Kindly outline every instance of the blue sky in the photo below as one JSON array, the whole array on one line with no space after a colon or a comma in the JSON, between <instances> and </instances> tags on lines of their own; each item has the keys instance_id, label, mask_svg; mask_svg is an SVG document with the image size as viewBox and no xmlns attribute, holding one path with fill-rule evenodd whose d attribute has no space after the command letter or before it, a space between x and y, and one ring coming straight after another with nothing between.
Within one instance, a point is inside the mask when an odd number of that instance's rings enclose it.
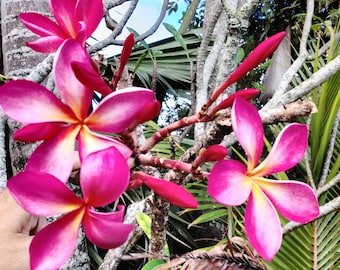
<instances>
[{"instance_id":1,"label":"blue sky","mask_svg":"<svg viewBox=\"0 0 340 270\"><path fill-rule=\"evenodd\" d=\"M127 25L127 26L132 28L136 30L140 34L144 32L150 28L154 24L157 19L160 12L163 1L161 0L139 0L139 1L135 10ZM150 37L146 41L149 43L171 36L171 34L161 25L159 29ZM120 20L124 14L125 10L129 7L130 3L131 2L127 2L111 11L111 15L116 21ZM164 19L164 23L165 22L172 24L177 30L179 26L178 21L181 17L181 11L177 11ZM105 26L103 21L93 35L96 39L102 39L108 36L110 32ZM102 52L106 55L111 55L115 53L120 51L120 48L111 48ZM184 0L182 1L178 1L179 9L184 9L186 6ZM118 39L123 39L130 33L125 29Z\"/></svg>"}]
</instances>

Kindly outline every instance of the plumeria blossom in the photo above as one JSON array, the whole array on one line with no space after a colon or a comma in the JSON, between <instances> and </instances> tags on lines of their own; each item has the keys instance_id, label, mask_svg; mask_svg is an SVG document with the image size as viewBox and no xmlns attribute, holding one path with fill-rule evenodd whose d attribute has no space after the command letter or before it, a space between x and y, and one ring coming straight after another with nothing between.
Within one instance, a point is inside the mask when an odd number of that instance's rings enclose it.
<instances>
[{"instance_id":1,"label":"plumeria blossom","mask_svg":"<svg viewBox=\"0 0 340 270\"><path fill-rule=\"evenodd\" d=\"M128 186L130 171L124 156L116 148L111 148L92 153L83 160L80 172L80 184L82 192L82 198L78 198L65 184L50 174L27 171L20 173L9 180L8 187L14 197L27 212L39 216L49 216L62 215L60 219L48 225L35 235L30 246L30 261L31 269L59 269L67 260L74 250L79 229L81 224L88 239L99 247L106 249L117 247L125 242L129 234L133 229L133 224L123 224L124 206L118 205L116 212L99 212L94 209L107 205L118 199Z\"/></svg>"},{"instance_id":2,"label":"plumeria blossom","mask_svg":"<svg viewBox=\"0 0 340 270\"><path fill-rule=\"evenodd\" d=\"M119 141L105 135L101 133L118 133L122 132L133 124L137 115L143 110L145 106L154 100L154 92L148 89L134 87L117 91L106 96L89 116L88 114L93 96L93 89L79 82L72 71L72 61L85 62L87 55L77 41L68 39L57 52L57 60L54 64L54 73L56 87L60 94L62 101L46 88L36 83L25 80L19 80L11 81L0 87L0 106L7 115L17 121L27 125L14 134L15 139L29 142L45 140L32 155L27 164L26 170L50 173L66 183L72 168L76 140L78 142L80 161L90 153L112 146L116 146L127 159L131 154L131 150Z\"/></svg>"},{"instance_id":3,"label":"plumeria blossom","mask_svg":"<svg viewBox=\"0 0 340 270\"><path fill-rule=\"evenodd\" d=\"M306 223L316 218L319 214L319 210L317 198L314 192L307 184L292 180L281 181L268 179L264 176L288 170L297 164L302 158L306 150L308 133L306 125L295 123L286 126L278 136L268 156L258 165L264 144L264 132L262 122L255 106L240 98L236 98L232 110L231 116L233 129L239 142L246 153L248 160L247 166L237 160L224 160L217 163L211 171L208 181L208 192L216 201L224 205L235 206L242 204L248 199L245 212L245 228L248 239L260 256L267 260L271 260L280 248L282 239L281 225L276 209L284 217L295 222Z\"/></svg>"},{"instance_id":4,"label":"plumeria blossom","mask_svg":"<svg viewBox=\"0 0 340 270\"><path fill-rule=\"evenodd\" d=\"M47 17L38 13L33 12L21 13L19 17L23 24L30 30L41 37L37 40L32 42L27 42L27 45L34 50L43 53L50 53L55 52L66 39L75 39L85 47L85 42L95 30L103 16L103 5L102 0L49 0L51 11L56 21L56 23Z\"/></svg>"}]
</instances>

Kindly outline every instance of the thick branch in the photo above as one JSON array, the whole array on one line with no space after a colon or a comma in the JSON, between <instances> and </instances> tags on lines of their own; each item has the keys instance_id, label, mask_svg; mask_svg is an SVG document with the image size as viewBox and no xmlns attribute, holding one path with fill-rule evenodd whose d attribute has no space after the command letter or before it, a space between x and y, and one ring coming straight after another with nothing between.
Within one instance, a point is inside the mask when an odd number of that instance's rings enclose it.
<instances>
[{"instance_id":1,"label":"thick branch","mask_svg":"<svg viewBox=\"0 0 340 270\"><path fill-rule=\"evenodd\" d=\"M307 58L308 56L307 47L307 43L308 37L311 27L312 20L314 9L314 0L307 0L307 8L305 21L300 42L299 55L298 57L288 69L283 76L283 78L277 89L274 94L274 98L280 96L287 91L289 85L292 80Z\"/></svg>"},{"instance_id":2,"label":"thick branch","mask_svg":"<svg viewBox=\"0 0 340 270\"><path fill-rule=\"evenodd\" d=\"M298 86L294 88L288 92L282 95L276 95L263 107L262 111L266 111L272 109L281 104L285 105L305 96L328 79L340 70L340 54L326 65L319 69L318 71L311 75L311 77L304 81Z\"/></svg>"},{"instance_id":3,"label":"thick branch","mask_svg":"<svg viewBox=\"0 0 340 270\"><path fill-rule=\"evenodd\" d=\"M126 23L128 19L131 15L129 12L133 11L134 10L133 5L137 4L138 0L130 0L132 1L131 5L131 10L127 12L124 17L119 23L116 29L112 32L110 36L88 48L88 53L93 53L98 51L110 45L123 45L124 41L125 40L116 40L116 38L120 32L122 28ZM162 22L166 14L168 4L169 0L164 0L160 14L157 20L151 28L142 34L135 38L135 42L138 42L143 40L152 35L158 28Z\"/></svg>"},{"instance_id":4,"label":"thick branch","mask_svg":"<svg viewBox=\"0 0 340 270\"><path fill-rule=\"evenodd\" d=\"M340 208L340 197L338 197L320 207L320 213L317 219L325 216L334 211L338 211ZM288 222L282 229L283 235L285 235L298 228L304 225L304 224L293 222Z\"/></svg>"}]
</instances>

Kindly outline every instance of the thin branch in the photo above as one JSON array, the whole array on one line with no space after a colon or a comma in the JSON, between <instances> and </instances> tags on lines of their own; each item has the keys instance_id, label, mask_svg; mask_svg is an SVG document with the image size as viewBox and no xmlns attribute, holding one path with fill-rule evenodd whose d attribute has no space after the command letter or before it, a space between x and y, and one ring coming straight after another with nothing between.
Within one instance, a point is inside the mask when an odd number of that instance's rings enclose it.
<instances>
[{"instance_id":1,"label":"thin branch","mask_svg":"<svg viewBox=\"0 0 340 270\"><path fill-rule=\"evenodd\" d=\"M88 50L89 53L93 53L98 51L110 45L123 45L124 41L125 40L116 40L116 38L119 34L124 26L131 15L130 12L134 10L136 4L137 4L138 0L131 0L131 3L129 9L125 14L123 18L119 23L115 30L110 34L110 36L99 42L89 47ZM135 42L139 42L145 39L153 34L158 28L162 22L166 14L168 4L169 0L164 0L160 14L154 25L150 27L150 29L145 32L137 37L135 38Z\"/></svg>"},{"instance_id":2,"label":"thin branch","mask_svg":"<svg viewBox=\"0 0 340 270\"><path fill-rule=\"evenodd\" d=\"M135 202L129 205L126 212L124 220L125 223L134 224L137 226L133 233L130 234L128 238L123 245L113 249L108 250L104 258L102 263L97 270L111 270L116 269L121 259L123 254L127 252L131 246L129 246L130 242L139 233L137 229L138 225L136 219L136 213L141 212L151 211L146 201L151 199L151 195L145 199L139 202Z\"/></svg>"},{"instance_id":3,"label":"thin branch","mask_svg":"<svg viewBox=\"0 0 340 270\"><path fill-rule=\"evenodd\" d=\"M131 0L104 0L103 3L104 1L104 5L105 9L110 9L123 4L124 3L129 1Z\"/></svg>"},{"instance_id":4,"label":"thin branch","mask_svg":"<svg viewBox=\"0 0 340 270\"><path fill-rule=\"evenodd\" d=\"M138 0L132 0L128 9L125 13L123 17L120 21L117 26L111 34L110 36L111 40L115 40L119 34L121 34L122 31L125 26L132 15L137 6L138 2Z\"/></svg>"},{"instance_id":5,"label":"thin branch","mask_svg":"<svg viewBox=\"0 0 340 270\"><path fill-rule=\"evenodd\" d=\"M308 37L311 27L312 19L314 11L314 0L307 0L307 4L306 17L304 23L304 25L300 42L299 55L297 58L284 74L280 84L274 94L274 98L279 97L284 94L287 90L290 83L294 77L307 58L308 56L307 47L307 43Z\"/></svg>"},{"instance_id":6,"label":"thin branch","mask_svg":"<svg viewBox=\"0 0 340 270\"><path fill-rule=\"evenodd\" d=\"M50 73L52 69L54 56L53 54L49 54L41 63L39 63L36 67L25 79L39 83L40 83L46 79Z\"/></svg>"},{"instance_id":7,"label":"thin branch","mask_svg":"<svg viewBox=\"0 0 340 270\"><path fill-rule=\"evenodd\" d=\"M312 61L313 60L317 57L322 55L327 52L330 47L331 43L332 43L332 39L330 39L327 43L322 46L318 51L318 54L309 55L307 58L308 61ZM337 32L334 36L334 40L338 40L336 39L340 38L340 32Z\"/></svg>"},{"instance_id":8,"label":"thin branch","mask_svg":"<svg viewBox=\"0 0 340 270\"><path fill-rule=\"evenodd\" d=\"M338 197L320 207L320 213L318 217L315 220L323 217L334 211L338 211L340 208L340 197ZM304 225L304 224L293 222L288 222L282 229L283 236L298 228Z\"/></svg>"},{"instance_id":9,"label":"thin branch","mask_svg":"<svg viewBox=\"0 0 340 270\"><path fill-rule=\"evenodd\" d=\"M307 176L307 182L313 189L315 192L316 188L315 183L313 175L310 164L309 155L308 151L307 150L304 157L305 160L305 164ZM308 131L309 129L310 131L311 120L312 122L312 116L310 115L307 120Z\"/></svg>"},{"instance_id":10,"label":"thin branch","mask_svg":"<svg viewBox=\"0 0 340 270\"><path fill-rule=\"evenodd\" d=\"M323 165L323 170L318 187L322 187L326 182L330 167L331 161L333 154L335 142L338 135L338 130L340 118L340 108L339 108L335 119L331 136L327 153L325 161Z\"/></svg>"},{"instance_id":11,"label":"thin branch","mask_svg":"<svg viewBox=\"0 0 340 270\"><path fill-rule=\"evenodd\" d=\"M339 183L340 183L340 173L337 174L337 175L326 184L325 184L321 187L317 189L316 193L318 197L322 194L327 191L331 188Z\"/></svg>"},{"instance_id":12,"label":"thin branch","mask_svg":"<svg viewBox=\"0 0 340 270\"><path fill-rule=\"evenodd\" d=\"M311 75L311 77L304 81L298 86L294 88L288 92L282 95L275 96L264 106L262 110L265 111L274 108L280 104L284 105L292 102L298 99L303 97L309 93L324 82L326 81L332 76L340 70L340 54L326 65L319 69L318 71Z\"/></svg>"}]
</instances>

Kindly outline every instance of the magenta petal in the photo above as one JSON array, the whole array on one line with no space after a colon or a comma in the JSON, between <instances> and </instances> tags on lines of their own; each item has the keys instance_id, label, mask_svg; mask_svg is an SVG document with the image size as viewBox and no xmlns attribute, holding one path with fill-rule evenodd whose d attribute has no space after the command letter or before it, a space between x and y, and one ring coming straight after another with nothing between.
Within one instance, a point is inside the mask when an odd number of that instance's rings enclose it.
<instances>
[{"instance_id":1,"label":"magenta petal","mask_svg":"<svg viewBox=\"0 0 340 270\"><path fill-rule=\"evenodd\" d=\"M251 191L251 187L252 183L250 179L246 176L247 170L245 165L235 160L225 160L217 163L215 165L212 169L208 178L208 194L212 197L218 202L224 205L236 206L242 204L248 197Z\"/></svg>"},{"instance_id":2,"label":"magenta petal","mask_svg":"<svg viewBox=\"0 0 340 270\"><path fill-rule=\"evenodd\" d=\"M306 151L307 146L308 142L308 131L307 126L303 124L294 123L287 126L281 131L279 135L276 139L272 149L266 158L258 167L254 169L252 173L259 176L271 174L288 170L296 165L303 157Z\"/></svg>"},{"instance_id":3,"label":"magenta petal","mask_svg":"<svg viewBox=\"0 0 340 270\"><path fill-rule=\"evenodd\" d=\"M76 210L64 216L58 220L50 224L36 234L31 243L30 248L30 265L32 270L37 270L58 269L66 263L75 248L78 234L84 210Z\"/></svg>"},{"instance_id":4,"label":"magenta petal","mask_svg":"<svg viewBox=\"0 0 340 270\"><path fill-rule=\"evenodd\" d=\"M280 221L278 217L277 213L273 205L261 190L253 183L253 188L246 207L245 216L245 227L247 236L249 241L254 248L260 256L269 261L272 260L275 255L278 251L281 245L282 237L282 233Z\"/></svg>"},{"instance_id":5,"label":"magenta petal","mask_svg":"<svg viewBox=\"0 0 340 270\"><path fill-rule=\"evenodd\" d=\"M52 174L63 182L67 181L71 173L74 159L75 143L76 138L78 134L80 127L76 126L68 126L60 130L58 134L49 140L44 141L34 152L28 161L25 170L27 171L44 172Z\"/></svg>"},{"instance_id":6,"label":"magenta petal","mask_svg":"<svg viewBox=\"0 0 340 270\"><path fill-rule=\"evenodd\" d=\"M210 146L206 149L200 154L200 159L201 157L202 161L209 161L211 162L216 161L220 161L224 159L227 155L228 152L226 147L217 144L215 145Z\"/></svg>"},{"instance_id":7,"label":"magenta petal","mask_svg":"<svg viewBox=\"0 0 340 270\"><path fill-rule=\"evenodd\" d=\"M25 13L20 13L19 18L26 27L34 33L42 37L51 36L58 36L63 39L67 36L65 34L56 23L49 19L49 18L38 13L32 12L29 12Z\"/></svg>"},{"instance_id":8,"label":"magenta petal","mask_svg":"<svg viewBox=\"0 0 340 270\"><path fill-rule=\"evenodd\" d=\"M229 77L226 82L227 85L230 85L235 82L242 78L248 72L257 66L261 63L276 50L279 45L285 36L285 31L276 34L270 37L259 44L248 56L238 67Z\"/></svg>"},{"instance_id":9,"label":"magenta petal","mask_svg":"<svg viewBox=\"0 0 340 270\"><path fill-rule=\"evenodd\" d=\"M184 208L197 208L198 204L194 196L181 186L174 183L159 179L150 176L146 176L144 180L144 184L153 190L157 194L172 204Z\"/></svg>"},{"instance_id":10,"label":"magenta petal","mask_svg":"<svg viewBox=\"0 0 340 270\"><path fill-rule=\"evenodd\" d=\"M90 241L96 245L101 248L108 249L117 247L123 244L127 239L130 233L134 227L132 224L124 224L122 219L122 215L124 211L124 207L119 207L117 212L104 213L96 212L88 208L83 220L83 225L84 231L87 237Z\"/></svg>"},{"instance_id":11,"label":"magenta petal","mask_svg":"<svg viewBox=\"0 0 340 270\"><path fill-rule=\"evenodd\" d=\"M106 96L111 93L112 93L112 89L104 82L97 71L93 69L91 65L82 63L75 61L71 63L73 71L74 71L75 75L79 81L90 88L90 89L95 90L100 93L104 96Z\"/></svg>"},{"instance_id":12,"label":"magenta petal","mask_svg":"<svg viewBox=\"0 0 340 270\"><path fill-rule=\"evenodd\" d=\"M91 205L95 207L104 206L116 200L127 189L130 176L130 169L127 163L127 161L117 149L113 147L111 147L104 150L101 150L90 154L83 160L80 175L80 183L82 188L84 199Z\"/></svg>"},{"instance_id":13,"label":"magenta petal","mask_svg":"<svg viewBox=\"0 0 340 270\"><path fill-rule=\"evenodd\" d=\"M38 40L30 42L26 42L26 45L36 52L45 53L53 53L57 51L57 50L64 41L64 39L63 39L58 36L46 36L48 37L43 37L38 39Z\"/></svg>"},{"instance_id":14,"label":"magenta petal","mask_svg":"<svg viewBox=\"0 0 340 270\"><path fill-rule=\"evenodd\" d=\"M5 113L10 117L20 122L25 123L55 122L74 122L74 113L66 106L51 92L44 87L37 83L26 80L14 80L6 83L0 87L0 106Z\"/></svg>"},{"instance_id":15,"label":"magenta petal","mask_svg":"<svg viewBox=\"0 0 340 270\"><path fill-rule=\"evenodd\" d=\"M211 109L211 110L209 113L209 115L213 116L220 110L225 109L231 107L236 97L243 98L241 99L249 100L253 98L261 92L257 89L253 88L247 88L249 89L245 89L239 90L228 97L219 103L218 105Z\"/></svg>"},{"instance_id":16,"label":"magenta petal","mask_svg":"<svg viewBox=\"0 0 340 270\"><path fill-rule=\"evenodd\" d=\"M94 31L97 27L101 20L103 16L104 11L103 2L102 0L79 0L77 1L76 10L76 17L78 21L82 21L85 22L86 26L87 33L86 37L87 37L91 36Z\"/></svg>"},{"instance_id":17,"label":"magenta petal","mask_svg":"<svg viewBox=\"0 0 340 270\"><path fill-rule=\"evenodd\" d=\"M13 135L13 139L26 142L35 142L41 140L47 140L53 137L64 127L65 127L65 124L57 123L38 123L34 124L29 124L16 131Z\"/></svg>"},{"instance_id":18,"label":"magenta petal","mask_svg":"<svg viewBox=\"0 0 340 270\"><path fill-rule=\"evenodd\" d=\"M80 155L80 159L82 160L88 155L91 153L104 149L108 148L113 146L116 147L125 158L129 158L131 156L132 152L126 145L116 140L104 135L94 133L85 126L84 125L80 132L79 137L79 144L78 146Z\"/></svg>"},{"instance_id":19,"label":"magenta petal","mask_svg":"<svg viewBox=\"0 0 340 270\"><path fill-rule=\"evenodd\" d=\"M45 173L27 172L22 172L11 178L8 182L8 187L13 196L26 211L37 216L48 216L57 215L77 209L82 205L82 201L77 197L74 194L66 185L53 176Z\"/></svg>"},{"instance_id":20,"label":"magenta petal","mask_svg":"<svg viewBox=\"0 0 340 270\"><path fill-rule=\"evenodd\" d=\"M306 223L311 221L318 217L319 213L319 209L317 197L315 193L309 185L296 181L283 181L269 180L262 178L264 179L258 179L257 182L259 186L273 204L284 217L292 221L302 223Z\"/></svg>"},{"instance_id":21,"label":"magenta petal","mask_svg":"<svg viewBox=\"0 0 340 270\"><path fill-rule=\"evenodd\" d=\"M59 25L63 30L66 33L71 37L74 38L76 37L77 27L77 22L75 14L76 8L76 4L78 0L70 0L66 1L56 0L50 0L50 6L53 14L56 20Z\"/></svg>"},{"instance_id":22,"label":"magenta petal","mask_svg":"<svg viewBox=\"0 0 340 270\"><path fill-rule=\"evenodd\" d=\"M253 174L259 175L260 176L264 175L268 175L279 172L285 171L295 166L303 157L307 147L308 141L308 131L307 126L303 124L294 123L287 126L281 131L276 140L270 152L266 158L258 167L253 170Z\"/></svg>"},{"instance_id":23,"label":"magenta petal","mask_svg":"<svg viewBox=\"0 0 340 270\"><path fill-rule=\"evenodd\" d=\"M130 126L130 124L134 123L136 117L141 110L154 99L154 94L152 90L141 88L136 88L132 87L117 91L105 97L98 106L85 121L85 122L90 129L103 132L120 132L124 130Z\"/></svg>"},{"instance_id":24,"label":"magenta petal","mask_svg":"<svg viewBox=\"0 0 340 270\"><path fill-rule=\"evenodd\" d=\"M242 147L245 151L247 155L248 161L248 171L252 170L257 164L262 153L264 141L264 134L262 122L257 110L255 106L241 98L236 98L232 108L231 118L232 122L232 127L238 140Z\"/></svg>"},{"instance_id":25,"label":"magenta petal","mask_svg":"<svg viewBox=\"0 0 340 270\"><path fill-rule=\"evenodd\" d=\"M54 64L54 74L56 87L58 91L61 95L66 104L70 106L79 119L85 119L88 114L89 109L93 95L93 91L86 86L81 83L76 77L73 71L71 63L74 61L80 62L86 65L91 65L90 59L86 51L77 41L72 39L67 39L63 44L56 53L56 60Z\"/></svg>"}]
</instances>

